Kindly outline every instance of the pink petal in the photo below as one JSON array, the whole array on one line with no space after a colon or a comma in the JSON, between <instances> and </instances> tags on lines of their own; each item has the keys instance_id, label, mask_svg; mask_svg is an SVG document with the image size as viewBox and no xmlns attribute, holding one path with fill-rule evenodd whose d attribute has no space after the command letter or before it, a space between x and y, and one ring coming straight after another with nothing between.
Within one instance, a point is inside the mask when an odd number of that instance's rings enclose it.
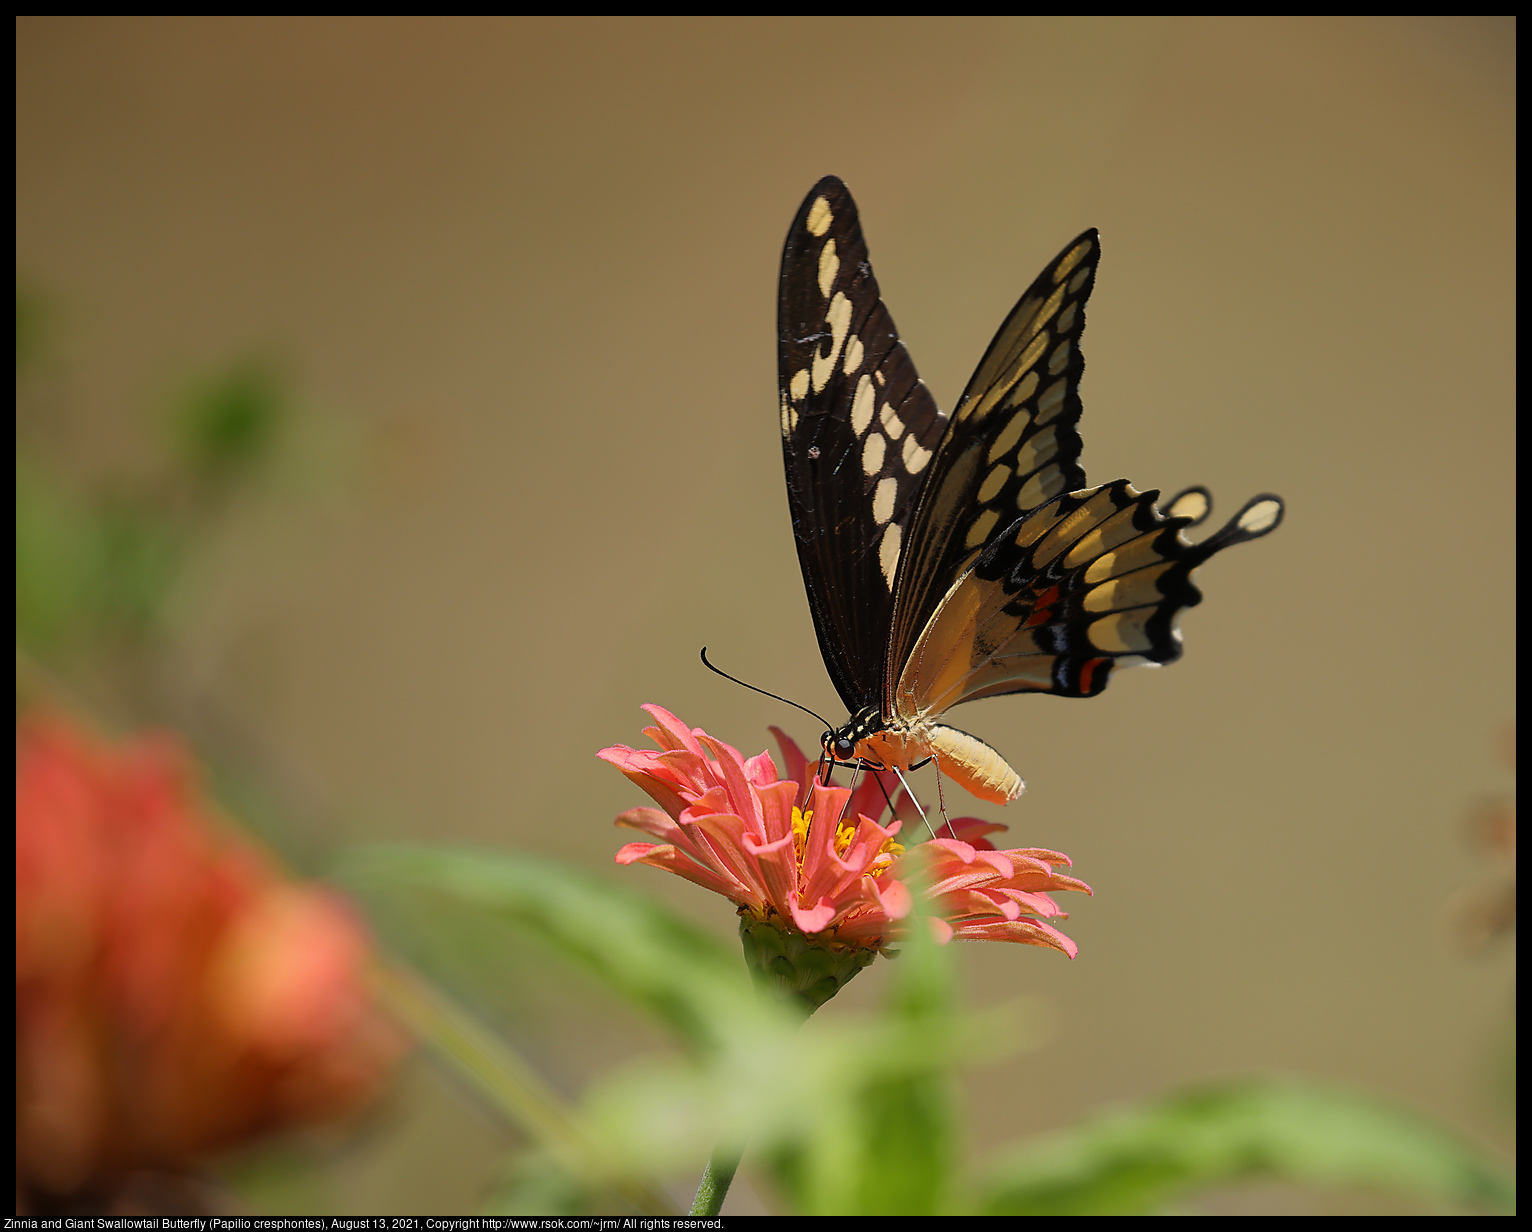
<instances>
[{"instance_id":1,"label":"pink petal","mask_svg":"<svg viewBox=\"0 0 1532 1232\"><path fill-rule=\"evenodd\" d=\"M665 842L674 842L680 837L681 831L674 821L660 810L646 807L636 807L626 811L617 817L614 824L646 833Z\"/></svg>"},{"instance_id":2,"label":"pink petal","mask_svg":"<svg viewBox=\"0 0 1532 1232\"><path fill-rule=\"evenodd\" d=\"M655 704L645 704L642 708L654 718L660 726L659 730L646 728L645 733L663 749L685 749L701 757L703 752L691 729L669 711Z\"/></svg>"},{"instance_id":3,"label":"pink petal","mask_svg":"<svg viewBox=\"0 0 1532 1232\"><path fill-rule=\"evenodd\" d=\"M1056 949L1072 958L1076 957L1079 949L1070 938L1048 925L1035 920L1025 919L1014 921L1003 921L962 924L955 930L959 939L1004 941L1043 946Z\"/></svg>"},{"instance_id":4,"label":"pink petal","mask_svg":"<svg viewBox=\"0 0 1532 1232\"><path fill-rule=\"evenodd\" d=\"M807 935L823 931L829 925L836 915L835 903L823 898L811 909L803 909L795 901L788 904L789 911L796 926Z\"/></svg>"},{"instance_id":5,"label":"pink petal","mask_svg":"<svg viewBox=\"0 0 1532 1232\"><path fill-rule=\"evenodd\" d=\"M748 781L757 788L764 788L779 781L776 767L768 752L763 751L745 761L744 765L745 775Z\"/></svg>"},{"instance_id":6,"label":"pink petal","mask_svg":"<svg viewBox=\"0 0 1532 1232\"><path fill-rule=\"evenodd\" d=\"M626 845L618 854L618 862L625 864L643 863L670 871L709 890L736 901L756 905L747 889L732 882L683 855L670 845L650 846L636 843Z\"/></svg>"},{"instance_id":7,"label":"pink petal","mask_svg":"<svg viewBox=\"0 0 1532 1232\"><path fill-rule=\"evenodd\" d=\"M787 779L797 783L798 790L793 803L800 806L806 798L810 774L808 763L804 755L788 735L779 728L774 726L769 729L775 737L781 751Z\"/></svg>"},{"instance_id":8,"label":"pink petal","mask_svg":"<svg viewBox=\"0 0 1532 1232\"><path fill-rule=\"evenodd\" d=\"M709 736L704 735L699 738L715 754L717 774L727 790L730 809L751 824L751 828L758 829L760 824L760 806L752 785L744 773L743 762L736 751Z\"/></svg>"},{"instance_id":9,"label":"pink petal","mask_svg":"<svg viewBox=\"0 0 1532 1232\"><path fill-rule=\"evenodd\" d=\"M893 878L887 878L881 881L874 881L874 893L878 904L884 915L891 920L902 919L909 915L913 908L913 895L904 882Z\"/></svg>"}]
</instances>

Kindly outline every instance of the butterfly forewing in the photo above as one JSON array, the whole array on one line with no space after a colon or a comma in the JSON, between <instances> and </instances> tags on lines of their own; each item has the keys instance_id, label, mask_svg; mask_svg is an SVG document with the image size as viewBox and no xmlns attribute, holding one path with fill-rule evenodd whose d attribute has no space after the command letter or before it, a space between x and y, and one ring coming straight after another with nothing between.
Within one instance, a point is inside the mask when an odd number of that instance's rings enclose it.
<instances>
[{"instance_id":1,"label":"butterfly forewing","mask_svg":"<svg viewBox=\"0 0 1532 1232\"><path fill-rule=\"evenodd\" d=\"M913 518L916 531L902 560L890 639L888 682L891 691L911 649L951 584L995 537L1002 534L1018 517L1085 483L1077 425L1082 409L1078 389L1084 365L1080 344L1085 303L1093 286L1100 253L1096 230L1083 232L1039 275L1000 327L959 402L934 456Z\"/></svg>"},{"instance_id":2,"label":"butterfly forewing","mask_svg":"<svg viewBox=\"0 0 1532 1232\"><path fill-rule=\"evenodd\" d=\"M873 275L853 200L840 180L828 176L812 189L795 218L784 249L779 300L779 374L782 437L790 507L798 553L822 654L841 698L851 713L882 701L894 582L917 496L945 422L898 337Z\"/></svg>"}]
</instances>

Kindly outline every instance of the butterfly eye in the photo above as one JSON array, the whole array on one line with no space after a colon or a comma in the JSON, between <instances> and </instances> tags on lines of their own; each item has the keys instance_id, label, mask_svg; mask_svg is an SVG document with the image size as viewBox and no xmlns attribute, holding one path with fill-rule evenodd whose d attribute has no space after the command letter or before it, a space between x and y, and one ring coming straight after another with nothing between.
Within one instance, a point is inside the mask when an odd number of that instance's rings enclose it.
<instances>
[{"instance_id":1,"label":"butterfly eye","mask_svg":"<svg viewBox=\"0 0 1532 1232\"><path fill-rule=\"evenodd\" d=\"M841 737L834 740L833 749L833 754L837 761L850 761L855 755L855 745L849 738Z\"/></svg>"}]
</instances>

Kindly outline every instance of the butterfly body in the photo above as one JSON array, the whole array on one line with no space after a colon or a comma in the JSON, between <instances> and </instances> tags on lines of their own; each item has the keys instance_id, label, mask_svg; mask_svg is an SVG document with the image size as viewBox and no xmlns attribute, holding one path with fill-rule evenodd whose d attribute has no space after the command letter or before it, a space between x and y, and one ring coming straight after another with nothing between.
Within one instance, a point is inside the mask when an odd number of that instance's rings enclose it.
<instances>
[{"instance_id":1,"label":"butterfly body","mask_svg":"<svg viewBox=\"0 0 1532 1232\"><path fill-rule=\"evenodd\" d=\"M1211 499L1198 487L1157 508L1158 492L1138 492L1123 479L1088 489L1080 463L1080 336L1100 250L1094 229L1075 238L1038 277L1003 323L951 416L943 415L920 380L880 297L851 195L839 180L827 176L805 198L784 247L779 306L781 425L790 509L805 585L823 658L851 719L824 737L825 752L836 762L905 769L934 758L942 772L979 797L1003 803L1021 794L1022 778L987 744L939 721L947 709L964 701L1018 691L1093 697L1119 665L1169 662L1181 654L1176 615L1202 598L1188 574L1216 551L1275 529L1283 510L1278 497L1256 496L1217 534L1193 544L1180 533L1206 516Z\"/></svg>"}]
</instances>

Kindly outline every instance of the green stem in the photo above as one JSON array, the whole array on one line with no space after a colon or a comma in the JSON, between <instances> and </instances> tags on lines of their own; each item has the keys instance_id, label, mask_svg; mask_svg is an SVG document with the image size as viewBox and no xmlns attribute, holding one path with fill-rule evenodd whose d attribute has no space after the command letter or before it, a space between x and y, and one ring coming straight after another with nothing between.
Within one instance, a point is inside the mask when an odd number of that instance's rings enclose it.
<instances>
[{"instance_id":1,"label":"green stem","mask_svg":"<svg viewBox=\"0 0 1532 1232\"><path fill-rule=\"evenodd\" d=\"M702 1176L690 1213L694 1216L711 1216L719 1214L740 1161L740 1151L726 1150L720 1145L714 1149Z\"/></svg>"}]
</instances>

